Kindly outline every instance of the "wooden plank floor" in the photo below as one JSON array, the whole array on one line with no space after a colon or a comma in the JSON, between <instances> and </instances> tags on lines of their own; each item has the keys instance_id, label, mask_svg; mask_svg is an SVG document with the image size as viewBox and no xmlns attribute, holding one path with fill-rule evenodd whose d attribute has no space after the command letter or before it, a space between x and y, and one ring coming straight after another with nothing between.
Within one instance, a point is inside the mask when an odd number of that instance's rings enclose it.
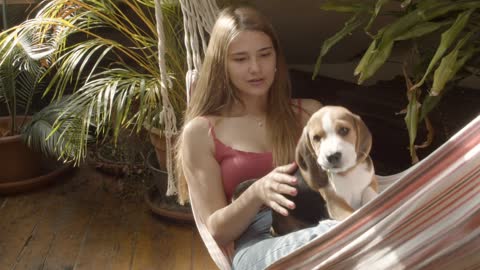
<instances>
[{"instance_id":1,"label":"wooden plank floor","mask_svg":"<svg viewBox=\"0 0 480 270\"><path fill-rule=\"evenodd\" d=\"M207 252L194 225L176 223L162 218L152 213L144 201L141 194L130 196L120 196L121 185L119 180L104 175L89 167L85 166L75 170L51 186L27 193L0 197L0 270L37 270L48 269L71 270L95 269L108 270L136 269L140 270L159 269L178 270L189 269L199 270L206 269L217 269Z\"/></svg>"}]
</instances>

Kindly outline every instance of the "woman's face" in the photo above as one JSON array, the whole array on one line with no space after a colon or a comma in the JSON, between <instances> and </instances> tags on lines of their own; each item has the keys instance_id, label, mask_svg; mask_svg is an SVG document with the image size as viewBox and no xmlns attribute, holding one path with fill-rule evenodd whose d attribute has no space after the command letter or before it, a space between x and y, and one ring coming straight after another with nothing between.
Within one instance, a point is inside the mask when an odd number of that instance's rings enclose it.
<instances>
[{"instance_id":1,"label":"woman's face","mask_svg":"<svg viewBox=\"0 0 480 270\"><path fill-rule=\"evenodd\" d=\"M262 32L258 31L241 31L231 42L228 49L227 69L230 79L239 92L239 96L266 96L273 82L276 69L276 53L272 41L269 36Z\"/></svg>"}]
</instances>

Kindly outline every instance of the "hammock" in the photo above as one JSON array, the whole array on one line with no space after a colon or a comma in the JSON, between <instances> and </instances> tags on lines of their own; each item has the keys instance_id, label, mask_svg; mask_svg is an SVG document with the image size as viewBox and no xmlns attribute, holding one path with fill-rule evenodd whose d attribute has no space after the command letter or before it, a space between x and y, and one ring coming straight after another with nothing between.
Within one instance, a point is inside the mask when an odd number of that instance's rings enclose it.
<instances>
[{"instance_id":1,"label":"hammock","mask_svg":"<svg viewBox=\"0 0 480 270\"><path fill-rule=\"evenodd\" d=\"M379 176L380 195L328 232L270 266L269 269L436 269L480 269L480 189L480 115L475 119L425 159L403 172L395 175L384 177ZM195 213L195 202L191 200L191 205L199 232L212 258L221 270L230 269L231 249L223 249L218 246L206 228L204 223Z\"/></svg>"}]
</instances>

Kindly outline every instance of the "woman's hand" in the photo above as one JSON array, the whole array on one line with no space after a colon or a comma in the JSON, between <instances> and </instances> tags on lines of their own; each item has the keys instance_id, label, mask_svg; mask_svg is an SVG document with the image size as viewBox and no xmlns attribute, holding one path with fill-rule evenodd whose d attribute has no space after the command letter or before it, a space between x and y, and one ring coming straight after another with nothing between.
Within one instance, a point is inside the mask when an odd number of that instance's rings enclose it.
<instances>
[{"instance_id":1,"label":"woman's hand","mask_svg":"<svg viewBox=\"0 0 480 270\"><path fill-rule=\"evenodd\" d=\"M294 162L287 165L277 167L271 172L262 178L258 180L253 184L255 188L255 193L262 202L275 211L285 216L289 215L287 209L295 209L295 204L286 198L283 194L294 196L298 193L296 189L290 185L296 185L297 179L291 175L295 170L297 166Z\"/></svg>"}]
</instances>

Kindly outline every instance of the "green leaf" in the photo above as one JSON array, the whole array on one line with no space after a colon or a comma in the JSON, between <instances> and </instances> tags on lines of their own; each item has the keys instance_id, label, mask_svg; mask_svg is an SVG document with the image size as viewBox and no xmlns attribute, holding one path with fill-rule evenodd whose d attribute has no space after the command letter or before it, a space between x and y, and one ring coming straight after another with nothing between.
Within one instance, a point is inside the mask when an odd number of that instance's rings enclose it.
<instances>
[{"instance_id":1,"label":"green leaf","mask_svg":"<svg viewBox=\"0 0 480 270\"><path fill-rule=\"evenodd\" d=\"M413 88L417 88L421 86L425 81L427 77L431 72L437 63L442 57L447 50L458 36L464 28L471 14L473 13L474 9L473 9L462 12L458 15L456 20L450 28L441 35L441 40L439 45L435 53L435 54L430 62L428 67L422 78L418 83L413 86Z\"/></svg>"},{"instance_id":2,"label":"green leaf","mask_svg":"<svg viewBox=\"0 0 480 270\"><path fill-rule=\"evenodd\" d=\"M321 65L322 59L329 51L333 46L350 34L356 29L366 22L366 18L365 20L365 15L362 11L353 16L345 23L344 27L333 36L327 39L322 45L320 54L317 59L314 70L312 78L313 80L317 76Z\"/></svg>"},{"instance_id":3,"label":"green leaf","mask_svg":"<svg viewBox=\"0 0 480 270\"><path fill-rule=\"evenodd\" d=\"M365 26L365 31L368 32L371 26L375 20L379 13L383 5L384 5L390 1L391 0L377 0L375 6L373 13L366 27Z\"/></svg>"},{"instance_id":4,"label":"green leaf","mask_svg":"<svg viewBox=\"0 0 480 270\"><path fill-rule=\"evenodd\" d=\"M433 110L440 101L443 96L444 95L439 95L435 96L427 95L424 99L421 108L421 110L418 122L422 122L425 118L430 112L432 110Z\"/></svg>"},{"instance_id":5,"label":"green leaf","mask_svg":"<svg viewBox=\"0 0 480 270\"><path fill-rule=\"evenodd\" d=\"M367 10L371 10L372 5L372 1L370 0L361 1L355 0L327 0L324 4L320 5L321 10L349 13L356 13Z\"/></svg>"},{"instance_id":6,"label":"green leaf","mask_svg":"<svg viewBox=\"0 0 480 270\"><path fill-rule=\"evenodd\" d=\"M390 55L394 44L393 40L392 42L388 43L383 46L380 46L372 51L367 63L364 66L361 72L358 80L358 84L362 84L365 80L369 78L383 65ZM357 69L354 71L357 72Z\"/></svg>"},{"instance_id":7,"label":"green leaf","mask_svg":"<svg viewBox=\"0 0 480 270\"><path fill-rule=\"evenodd\" d=\"M409 138L409 145L410 153L412 160L417 159L414 146L417 133L417 129L419 121L419 111L420 105L417 100L417 95L416 90L414 90L408 94L409 98L409 102L407 108L407 112L405 118L406 125L408 130Z\"/></svg>"},{"instance_id":8,"label":"green leaf","mask_svg":"<svg viewBox=\"0 0 480 270\"><path fill-rule=\"evenodd\" d=\"M408 31L401 35L395 38L395 41L407 40L420 37L433 32L444 26L453 23L449 21L447 22L427 22L419 24L413 27Z\"/></svg>"},{"instance_id":9,"label":"green leaf","mask_svg":"<svg viewBox=\"0 0 480 270\"><path fill-rule=\"evenodd\" d=\"M458 56L460 52L460 48L453 49L453 51L443 58L439 66L436 70L434 74L434 78L433 85L431 90L430 95L437 96L444 89L446 84L451 80L452 80L459 70L473 55L475 51L474 47L470 46L463 56L458 60Z\"/></svg>"},{"instance_id":10,"label":"green leaf","mask_svg":"<svg viewBox=\"0 0 480 270\"><path fill-rule=\"evenodd\" d=\"M378 40L374 39L369 46L369 47L362 57L359 63L354 71L354 75L356 76L364 72L365 69L369 63L374 53L375 48L376 48L377 41Z\"/></svg>"}]
</instances>

